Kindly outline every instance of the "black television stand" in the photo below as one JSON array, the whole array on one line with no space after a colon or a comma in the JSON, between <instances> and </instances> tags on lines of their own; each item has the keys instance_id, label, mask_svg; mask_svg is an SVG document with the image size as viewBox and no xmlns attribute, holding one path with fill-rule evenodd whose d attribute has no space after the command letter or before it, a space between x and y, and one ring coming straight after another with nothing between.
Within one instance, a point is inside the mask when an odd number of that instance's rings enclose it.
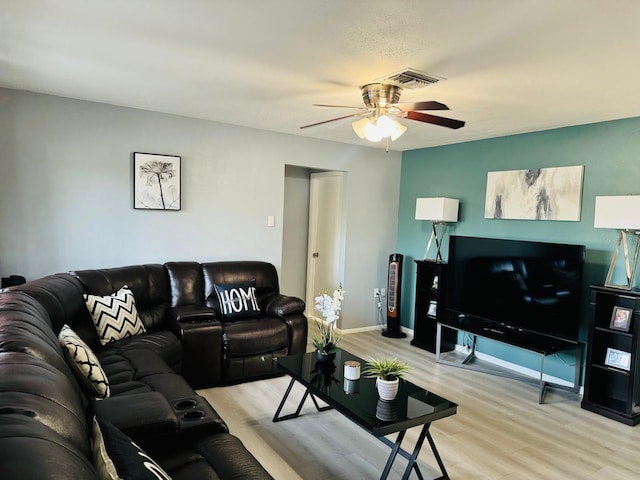
<instances>
[{"instance_id":1,"label":"black television stand","mask_svg":"<svg viewBox=\"0 0 640 480\"><path fill-rule=\"evenodd\" d=\"M580 388L581 364L583 346L580 342L562 339L538 333L511 327L507 328L499 324L462 316L458 318L449 319L437 323L436 340L436 362L442 364L465 368L495 375L527 381L538 384L539 390L538 403L543 403L546 389L550 387L578 393ZM539 378L535 378L504 368L498 367L488 362L478 359L476 355L476 343L478 336L516 347L537 354L540 358ZM569 386L546 381L544 377L544 361L547 356L566 351L573 351L575 355L575 363L573 384ZM456 352L445 353L441 351L442 339L445 331L463 332L472 335L470 350L466 355Z\"/></svg>"},{"instance_id":2,"label":"black television stand","mask_svg":"<svg viewBox=\"0 0 640 480\"><path fill-rule=\"evenodd\" d=\"M494 328L488 327L483 327L483 330L486 332L490 332L499 335L503 335L506 333L505 331Z\"/></svg>"}]
</instances>

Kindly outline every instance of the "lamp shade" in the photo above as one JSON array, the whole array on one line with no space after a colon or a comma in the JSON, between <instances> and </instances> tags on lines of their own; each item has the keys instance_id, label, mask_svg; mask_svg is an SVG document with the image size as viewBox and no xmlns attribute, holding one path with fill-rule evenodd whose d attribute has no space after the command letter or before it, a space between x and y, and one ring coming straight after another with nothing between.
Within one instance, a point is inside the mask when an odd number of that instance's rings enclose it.
<instances>
[{"instance_id":1,"label":"lamp shade","mask_svg":"<svg viewBox=\"0 0 640 480\"><path fill-rule=\"evenodd\" d=\"M367 117L353 122L352 127L355 133L362 139L366 139L373 142L377 142L388 136L393 142L402 135L407 129L407 127L383 114L380 118L374 119Z\"/></svg>"},{"instance_id":2,"label":"lamp shade","mask_svg":"<svg viewBox=\"0 0 640 480\"><path fill-rule=\"evenodd\" d=\"M596 196L595 201L594 228L606 228L624 230L640 230L640 195L624 195L622 196Z\"/></svg>"},{"instance_id":3,"label":"lamp shade","mask_svg":"<svg viewBox=\"0 0 640 480\"><path fill-rule=\"evenodd\" d=\"M365 137L365 129L370 123L370 119L367 117L353 122L352 124L352 128L359 138L364 139Z\"/></svg>"},{"instance_id":4,"label":"lamp shade","mask_svg":"<svg viewBox=\"0 0 640 480\"><path fill-rule=\"evenodd\" d=\"M377 121L376 124L379 132L383 139L385 137L390 137L393 142L402 135L407 129L407 127L394 120L390 118L386 115L382 115Z\"/></svg>"},{"instance_id":5,"label":"lamp shade","mask_svg":"<svg viewBox=\"0 0 640 480\"><path fill-rule=\"evenodd\" d=\"M443 197L439 197L435 198L416 198L416 205L415 220L427 220L435 222L457 222L458 218L459 200Z\"/></svg>"}]
</instances>

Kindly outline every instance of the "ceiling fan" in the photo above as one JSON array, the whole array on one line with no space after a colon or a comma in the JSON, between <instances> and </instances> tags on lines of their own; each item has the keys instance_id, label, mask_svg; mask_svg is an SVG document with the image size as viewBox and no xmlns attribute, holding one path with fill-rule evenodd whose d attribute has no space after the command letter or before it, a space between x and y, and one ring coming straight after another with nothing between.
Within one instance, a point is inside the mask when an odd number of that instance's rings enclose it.
<instances>
[{"instance_id":1,"label":"ceiling fan","mask_svg":"<svg viewBox=\"0 0 640 480\"><path fill-rule=\"evenodd\" d=\"M408 128L390 117L398 117L442 126L454 129L458 129L466 125L463 121L432 115L420 112L427 110L448 110L447 105L434 101L425 101L413 103L398 103L403 89L399 85L380 83L371 83L361 87L364 107L318 104L313 106L337 108L348 108L361 110L359 112L299 127L304 129L348 118L365 117L353 122L352 126L356 134L361 138L376 142L384 138L397 140Z\"/></svg>"}]
</instances>

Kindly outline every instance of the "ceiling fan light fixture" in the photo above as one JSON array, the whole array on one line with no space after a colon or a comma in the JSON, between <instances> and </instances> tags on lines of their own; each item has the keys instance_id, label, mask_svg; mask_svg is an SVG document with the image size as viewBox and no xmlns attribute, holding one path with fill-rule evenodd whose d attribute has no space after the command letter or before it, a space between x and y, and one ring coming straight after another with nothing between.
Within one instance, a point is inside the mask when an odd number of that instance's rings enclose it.
<instances>
[{"instance_id":1,"label":"ceiling fan light fixture","mask_svg":"<svg viewBox=\"0 0 640 480\"><path fill-rule=\"evenodd\" d=\"M384 138L387 138L387 148L390 141L395 141L406 132L407 127L391 118L393 116L429 124L437 125L457 130L465 125L464 121L428 114L421 112L431 110L450 110L447 106L436 101L424 101L405 103L399 103L402 86L386 83L371 83L361 87L362 95L365 107L357 107L338 105L313 104L317 106L356 109L360 111L358 112L302 126L301 129L313 127L348 118L365 117L352 122L352 128L359 138L374 142L378 142Z\"/></svg>"},{"instance_id":2,"label":"ceiling fan light fixture","mask_svg":"<svg viewBox=\"0 0 640 480\"><path fill-rule=\"evenodd\" d=\"M405 133L407 129L407 127L403 125L398 122L395 122L397 125L396 129L394 133L391 137L391 140L394 141Z\"/></svg>"},{"instance_id":3,"label":"ceiling fan light fixture","mask_svg":"<svg viewBox=\"0 0 640 480\"><path fill-rule=\"evenodd\" d=\"M381 129L378 123L374 119L370 119L368 124L365 127L365 137L368 141L375 142L379 142L384 137L383 133L383 129Z\"/></svg>"},{"instance_id":4,"label":"ceiling fan light fixture","mask_svg":"<svg viewBox=\"0 0 640 480\"><path fill-rule=\"evenodd\" d=\"M352 127L357 136L361 139L365 139L365 129L370 123L370 118L366 117L359 120L352 122Z\"/></svg>"},{"instance_id":5,"label":"ceiling fan light fixture","mask_svg":"<svg viewBox=\"0 0 640 480\"><path fill-rule=\"evenodd\" d=\"M359 138L374 142L378 142L387 137L394 141L402 135L407 129L407 127L396 121L390 118L386 115L383 115L375 119L367 117L352 123L352 128Z\"/></svg>"},{"instance_id":6,"label":"ceiling fan light fixture","mask_svg":"<svg viewBox=\"0 0 640 480\"><path fill-rule=\"evenodd\" d=\"M407 127L385 115L379 117L377 122L377 126L382 136L382 138L386 137L390 137L393 142L402 135L407 129Z\"/></svg>"}]
</instances>

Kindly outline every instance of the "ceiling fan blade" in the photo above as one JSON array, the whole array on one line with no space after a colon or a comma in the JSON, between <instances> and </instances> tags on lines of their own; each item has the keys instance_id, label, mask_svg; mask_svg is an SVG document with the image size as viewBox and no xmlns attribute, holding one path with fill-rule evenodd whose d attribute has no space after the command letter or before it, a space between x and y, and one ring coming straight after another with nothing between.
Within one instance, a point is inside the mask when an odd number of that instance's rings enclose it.
<instances>
[{"instance_id":1,"label":"ceiling fan blade","mask_svg":"<svg viewBox=\"0 0 640 480\"><path fill-rule=\"evenodd\" d=\"M394 104L403 110L407 111L414 110L412 111L433 110L450 110L446 105L436 101L421 101L423 102L409 103L400 103Z\"/></svg>"},{"instance_id":2,"label":"ceiling fan blade","mask_svg":"<svg viewBox=\"0 0 640 480\"><path fill-rule=\"evenodd\" d=\"M314 106L322 107L341 108L346 108L363 110L367 108L360 106L348 106L340 105L320 104L311 104Z\"/></svg>"},{"instance_id":3,"label":"ceiling fan blade","mask_svg":"<svg viewBox=\"0 0 640 480\"><path fill-rule=\"evenodd\" d=\"M365 112L361 112L353 114L343 116L311 124L299 127L301 129L303 129L320 125L332 122L339 120L361 116L368 114L368 111L363 111Z\"/></svg>"},{"instance_id":4,"label":"ceiling fan blade","mask_svg":"<svg viewBox=\"0 0 640 480\"><path fill-rule=\"evenodd\" d=\"M465 122L463 121L436 116L422 113L414 111L408 111L404 117L405 118L418 121L442 126L454 129L458 129L464 126Z\"/></svg>"}]
</instances>

